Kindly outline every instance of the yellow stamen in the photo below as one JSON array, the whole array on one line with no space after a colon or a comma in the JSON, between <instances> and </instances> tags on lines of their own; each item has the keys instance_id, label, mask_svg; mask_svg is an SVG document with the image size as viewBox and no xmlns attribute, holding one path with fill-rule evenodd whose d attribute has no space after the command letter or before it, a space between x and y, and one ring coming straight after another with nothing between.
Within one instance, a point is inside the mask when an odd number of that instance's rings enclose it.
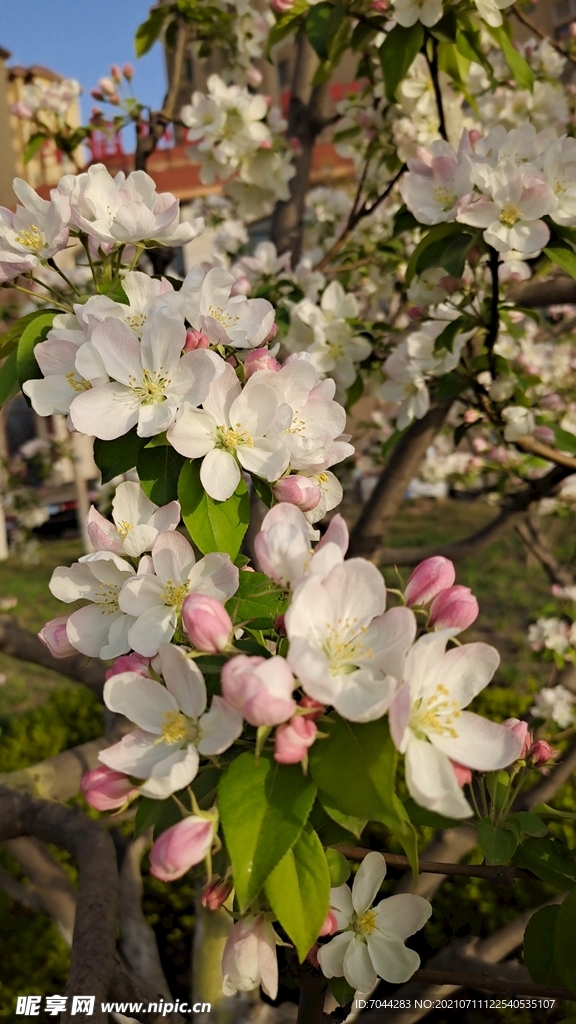
<instances>
[{"instance_id":1,"label":"yellow stamen","mask_svg":"<svg viewBox=\"0 0 576 1024\"><path fill-rule=\"evenodd\" d=\"M366 910L363 914L359 915L355 923L355 930L362 935L371 935L376 929L376 913L372 910Z\"/></svg>"},{"instance_id":2,"label":"yellow stamen","mask_svg":"<svg viewBox=\"0 0 576 1024\"><path fill-rule=\"evenodd\" d=\"M80 380L76 379L75 373L72 371L65 375L66 379L73 390L80 393L92 388L92 384L84 379Z\"/></svg>"},{"instance_id":3,"label":"yellow stamen","mask_svg":"<svg viewBox=\"0 0 576 1024\"><path fill-rule=\"evenodd\" d=\"M188 723L184 713L177 711L168 711L164 716L161 727L162 731L162 738L169 744L179 743L187 737L188 731Z\"/></svg>"},{"instance_id":4,"label":"yellow stamen","mask_svg":"<svg viewBox=\"0 0 576 1024\"><path fill-rule=\"evenodd\" d=\"M189 587L188 583L177 585L172 580L168 580L165 585L165 589L161 596L165 604L174 608L179 612L181 610L183 602L189 591Z\"/></svg>"},{"instance_id":5,"label":"yellow stamen","mask_svg":"<svg viewBox=\"0 0 576 1024\"><path fill-rule=\"evenodd\" d=\"M36 225L30 225L27 229L23 229L15 238L16 243L33 252L39 253L43 247L43 241L41 237L39 229Z\"/></svg>"}]
</instances>

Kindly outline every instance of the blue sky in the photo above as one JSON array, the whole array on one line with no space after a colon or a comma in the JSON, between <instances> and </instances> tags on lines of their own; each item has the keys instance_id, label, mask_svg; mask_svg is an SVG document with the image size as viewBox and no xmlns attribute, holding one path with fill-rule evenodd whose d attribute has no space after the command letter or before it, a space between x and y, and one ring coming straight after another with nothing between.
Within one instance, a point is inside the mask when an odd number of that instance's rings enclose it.
<instances>
[{"instance_id":1,"label":"blue sky","mask_svg":"<svg viewBox=\"0 0 576 1024\"><path fill-rule=\"evenodd\" d=\"M42 64L64 76L77 79L83 87L82 106L85 119L94 102L88 92L96 86L98 78L109 73L109 64L131 62L135 68L134 85L137 97L146 104L158 108L162 103L166 83L162 49L158 42L147 55L136 62L133 39L136 28L146 17L153 0L23 0L9 4L4 0L4 14L0 27L0 45L13 52L9 64ZM124 142L126 150L132 148L127 137Z\"/></svg>"}]
</instances>

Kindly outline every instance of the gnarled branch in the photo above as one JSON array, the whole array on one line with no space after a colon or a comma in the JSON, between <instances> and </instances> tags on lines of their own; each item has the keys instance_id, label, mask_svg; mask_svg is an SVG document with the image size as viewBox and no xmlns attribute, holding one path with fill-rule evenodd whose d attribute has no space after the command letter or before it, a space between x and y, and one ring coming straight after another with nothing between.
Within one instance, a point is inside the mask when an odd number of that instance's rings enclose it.
<instances>
[{"instance_id":1,"label":"gnarled branch","mask_svg":"<svg viewBox=\"0 0 576 1024\"><path fill-rule=\"evenodd\" d=\"M89 659L80 654L67 658L57 659L52 656L49 650L37 635L19 626L15 617L1 615L0 620L0 651L16 659L33 663L56 672L88 687L101 697L105 678L105 667L102 662L96 659Z\"/></svg>"}]
</instances>

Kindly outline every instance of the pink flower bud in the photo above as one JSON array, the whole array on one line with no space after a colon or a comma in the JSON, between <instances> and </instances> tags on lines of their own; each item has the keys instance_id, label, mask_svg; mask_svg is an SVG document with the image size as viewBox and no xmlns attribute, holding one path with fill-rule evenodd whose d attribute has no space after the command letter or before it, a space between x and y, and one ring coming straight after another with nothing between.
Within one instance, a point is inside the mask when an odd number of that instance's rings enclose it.
<instances>
[{"instance_id":1,"label":"pink flower bud","mask_svg":"<svg viewBox=\"0 0 576 1024\"><path fill-rule=\"evenodd\" d=\"M293 764L301 762L307 754L309 748L314 742L317 732L317 725L307 717L299 715L292 718L290 722L281 725L277 728L275 736L275 746L274 757L277 762L285 764Z\"/></svg>"},{"instance_id":2,"label":"pink flower bud","mask_svg":"<svg viewBox=\"0 0 576 1024\"><path fill-rule=\"evenodd\" d=\"M533 765L537 767L547 764L553 754L553 749L546 741L538 740L530 747L527 753L527 757L531 760Z\"/></svg>"},{"instance_id":3,"label":"pink flower bud","mask_svg":"<svg viewBox=\"0 0 576 1024\"><path fill-rule=\"evenodd\" d=\"M482 137L482 132L477 129L471 129L469 132L469 139L472 146L474 146Z\"/></svg>"},{"instance_id":4,"label":"pink flower bud","mask_svg":"<svg viewBox=\"0 0 576 1024\"><path fill-rule=\"evenodd\" d=\"M106 681L113 676L119 674L126 672L134 672L144 677L150 677L150 673L149 668L151 659L143 656L132 651L130 654L120 656L116 658L111 668L107 669L105 676Z\"/></svg>"},{"instance_id":5,"label":"pink flower bud","mask_svg":"<svg viewBox=\"0 0 576 1024\"><path fill-rule=\"evenodd\" d=\"M278 324L274 323L271 328L269 333L265 339L265 343L267 344L274 340L277 336L279 332Z\"/></svg>"},{"instance_id":6,"label":"pink flower bud","mask_svg":"<svg viewBox=\"0 0 576 1024\"><path fill-rule=\"evenodd\" d=\"M261 370L267 370L275 372L281 370L281 365L270 353L265 347L251 350L247 355L244 364L245 372L247 380L254 373Z\"/></svg>"},{"instance_id":7,"label":"pink flower bud","mask_svg":"<svg viewBox=\"0 0 576 1024\"><path fill-rule=\"evenodd\" d=\"M282 14L288 12L293 8L294 4L294 0L270 0L270 5L271 9L278 13Z\"/></svg>"},{"instance_id":8,"label":"pink flower bud","mask_svg":"<svg viewBox=\"0 0 576 1024\"><path fill-rule=\"evenodd\" d=\"M209 338L201 332L193 329L189 329L186 334L186 338L183 352L209 348L211 343Z\"/></svg>"},{"instance_id":9,"label":"pink flower bud","mask_svg":"<svg viewBox=\"0 0 576 1024\"><path fill-rule=\"evenodd\" d=\"M282 636L286 636L285 616L281 614L277 616L274 622L274 628L277 633Z\"/></svg>"},{"instance_id":10,"label":"pink flower bud","mask_svg":"<svg viewBox=\"0 0 576 1024\"><path fill-rule=\"evenodd\" d=\"M405 589L405 596L406 604L410 607L417 605L425 605L429 603L442 591L452 586L455 579L455 569L453 563L448 559L442 556L434 556L424 560L414 569L407 582Z\"/></svg>"},{"instance_id":11,"label":"pink flower bud","mask_svg":"<svg viewBox=\"0 0 576 1024\"><path fill-rule=\"evenodd\" d=\"M212 911L218 910L227 900L233 888L232 883L228 880L215 876L214 880L207 884L202 892L201 899L202 906Z\"/></svg>"},{"instance_id":12,"label":"pink flower bud","mask_svg":"<svg viewBox=\"0 0 576 1024\"><path fill-rule=\"evenodd\" d=\"M562 406L562 400L557 393L550 393L540 398L540 404L542 408L551 411L558 411Z\"/></svg>"},{"instance_id":13,"label":"pink flower bud","mask_svg":"<svg viewBox=\"0 0 576 1024\"><path fill-rule=\"evenodd\" d=\"M544 425L539 425L534 428L533 435L535 439L544 444L553 444L555 440L555 436L554 432L551 428Z\"/></svg>"},{"instance_id":14,"label":"pink flower bud","mask_svg":"<svg viewBox=\"0 0 576 1024\"><path fill-rule=\"evenodd\" d=\"M125 78L129 81L133 78L134 70L132 65L128 63L125 63L122 70Z\"/></svg>"},{"instance_id":15,"label":"pink flower bud","mask_svg":"<svg viewBox=\"0 0 576 1024\"><path fill-rule=\"evenodd\" d=\"M323 925L319 934L321 937L334 934L338 931L338 922L333 912L329 910Z\"/></svg>"},{"instance_id":16,"label":"pink flower bud","mask_svg":"<svg viewBox=\"0 0 576 1024\"><path fill-rule=\"evenodd\" d=\"M231 659L224 665L221 675L222 694L227 702L233 707L240 710L246 721L255 726L273 726L286 722L294 713L296 705L292 697L295 681L287 662L280 655L267 659L256 656L239 655Z\"/></svg>"},{"instance_id":17,"label":"pink flower bud","mask_svg":"<svg viewBox=\"0 0 576 1024\"><path fill-rule=\"evenodd\" d=\"M78 652L69 642L66 628L68 620L68 616L62 616L49 621L38 634L39 639L45 644L54 658L60 659L69 657L78 653Z\"/></svg>"},{"instance_id":18,"label":"pink flower bud","mask_svg":"<svg viewBox=\"0 0 576 1024\"><path fill-rule=\"evenodd\" d=\"M108 96L116 94L116 85L112 78L108 77L102 77L98 82L98 88L102 94Z\"/></svg>"},{"instance_id":19,"label":"pink flower bud","mask_svg":"<svg viewBox=\"0 0 576 1024\"><path fill-rule=\"evenodd\" d=\"M425 308L421 306L412 306L407 310L407 314L410 319L416 321L421 320L425 317L426 312Z\"/></svg>"},{"instance_id":20,"label":"pink flower bud","mask_svg":"<svg viewBox=\"0 0 576 1024\"><path fill-rule=\"evenodd\" d=\"M120 84L122 79L122 71L119 66L120 65L112 64L110 70L111 76L113 80L116 84Z\"/></svg>"},{"instance_id":21,"label":"pink flower bud","mask_svg":"<svg viewBox=\"0 0 576 1024\"><path fill-rule=\"evenodd\" d=\"M272 489L275 496L279 502L285 502L295 505L304 512L313 510L320 501L322 494L320 487L307 477L296 475L292 475L278 480Z\"/></svg>"},{"instance_id":22,"label":"pink flower bud","mask_svg":"<svg viewBox=\"0 0 576 1024\"><path fill-rule=\"evenodd\" d=\"M192 867L204 860L211 848L214 837L214 825L211 820L197 816L188 816L162 833L154 844L150 853L150 871L153 876L165 882L176 880L181 877Z\"/></svg>"},{"instance_id":23,"label":"pink flower bud","mask_svg":"<svg viewBox=\"0 0 576 1024\"><path fill-rule=\"evenodd\" d=\"M477 600L471 592L470 588L462 586L453 586L441 591L431 603L429 625L436 629L455 628L461 631L469 627L476 619L479 613L479 608Z\"/></svg>"},{"instance_id":24,"label":"pink flower bud","mask_svg":"<svg viewBox=\"0 0 576 1024\"><path fill-rule=\"evenodd\" d=\"M193 646L200 651L213 654L221 652L228 646L233 628L233 624L229 615L221 603L211 596L199 593L192 593L185 598L182 608L182 622L185 630Z\"/></svg>"},{"instance_id":25,"label":"pink flower bud","mask_svg":"<svg viewBox=\"0 0 576 1024\"><path fill-rule=\"evenodd\" d=\"M104 101L104 96L102 92L97 89L93 89L89 92L93 99L94 99L101 102Z\"/></svg>"},{"instance_id":26,"label":"pink flower bud","mask_svg":"<svg viewBox=\"0 0 576 1024\"><path fill-rule=\"evenodd\" d=\"M451 764L459 786L462 788L466 785L471 783L472 779L472 772L469 768L451 760Z\"/></svg>"},{"instance_id":27,"label":"pink flower bud","mask_svg":"<svg viewBox=\"0 0 576 1024\"><path fill-rule=\"evenodd\" d=\"M477 410L469 409L464 412L463 418L464 422L469 423L475 423L481 418L481 414Z\"/></svg>"},{"instance_id":28,"label":"pink flower bud","mask_svg":"<svg viewBox=\"0 0 576 1024\"><path fill-rule=\"evenodd\" d=\"M231 291L231 295L248 295L251 289L251 284L248 278L244 276L241 276L236 279Z\"/></svg>"},{"instance_id":29,"label":"pink flower bud","mask_svg":"<svg viewBox=\"0 0 576 1024\"><path fill-rule=\"evenodd\" d=\"M569 32L570 36L572 39L576 39L576 22L571 22L569 26Z\"/></svg>"},{"instance_id":30,"label":"pink flower bud","mask_svg":"<svg viewBox=\"0 0 576 1024\"><path fill-rule=\"evenodd\" d=\"M319 944L315 943L308 952L306 958L314 967L320 970L320 966L317 955L319 948Z\"/></svg>"},{"instance_id":31,"label":"pink flower bud","mask_svg":"<svg viewBox=\"0 0 576 1024\"><path fill-rule=\"evenodd\" d=\"M107 100L110 104L119 106L120 104L120 98L118 94L117 93L113 93L107 97Z\"/></svg>"},{"instance_id":32,"label":"pink flower bud","mask_svg":"<svg viewBox=\"0 0 576 1024\"><path fill-rule=\"evenodd\" d=\"M532 743L532 738L528 730L528 726L526 722L513 718L506 720L502 723L504 727L515 734L522 743L522 747L518 756L522 758L526 757L528 751Z\"/></svg>"},{"instance_id":33,"label":"pink flower bud","mask_svg":"<svg viewBox=\"0 0 576 1024\"><path fill-rule=\"evenodd\" d=\"M11 113L21 119L27 119L33 117L33 111L31 107L22 100L15 103L10 107Z\"/></svg>"},{"instance_id":34,"label":"pink flower bud","mask_svg":"<svg viewBox=\"0 0 576 1024\"><path fill-rule=\"evenodd\" d=\"M262 74L258 68L251 64L246 70L246 78L248 85L253 88L257 88L261 85L263 78Z\"/></svg>"},{"instance_id":35,"label":"pink flower bud","mask_svg":"<svg viewBox=\"0 0 576 1024\"><path fill-rule=\"evenodd\" d=\"M99 811L115 810L123 805L130 798L139 793L138 788L134 786L127 776L106 766L100 766L86 773L81 780L80 788L88 804Z\"/></svg>"},{"instance_id":36,"label":"pink flower bud","mask_svg":"<svg viewBox=\"0 0 576 1024\"><path fill-rule=\"evenodd\" d=\"M326 709L325 705L322 704L311 697L304 695L299 702L299 707L306 709L306 717L310 720L315 722L323 715Z\"/></svg>"},{"instance_id":37,"label":"pink flower bud","mask_svg":"<svg viewBox=\"0 0 576 1024\"><path fill-rule=\"evenodd\" d=\"M384 13L389 7L389 0L372 0L372 10L377 13Z\"/></svg>"},{"instance_id":38,"label":"pink flower bud","mask_svg":"<svg viewBox=\"0 0 576 1024\"><path fill-rule=\"evenodd\" d=\"M481 437L477 437L472 439L472 448L477 454L481 454L485 452L489 449L489 445L485 438Z\"/></svg>"}]
</instances>

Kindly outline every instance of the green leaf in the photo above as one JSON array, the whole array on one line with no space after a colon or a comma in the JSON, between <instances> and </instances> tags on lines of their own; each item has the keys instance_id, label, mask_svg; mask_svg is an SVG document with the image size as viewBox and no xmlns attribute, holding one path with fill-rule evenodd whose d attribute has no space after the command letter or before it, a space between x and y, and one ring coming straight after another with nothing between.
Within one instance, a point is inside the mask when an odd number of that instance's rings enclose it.
<instances>
[{"instance_id":1,"label":"green leaf","mask_svg":"<svg viewBox=\"0 0 576 1024\"><path fill-rule=\"evenodd\" d=\"M139 437L136 432L136 428L132 428L127 434L111 441L95 440L94 445L94 459L101 473L103 483L107 483L116 476L127 472L136 466L138 455L146 442L146 438Z\"/></svg>"},{"instance_id":2,"label":"green leaf","mask_svg":"<svg viewBox=\"0 0 576 1024\"><path fill-rule=\"evenodd\" d=\"M386 97L390 102L394 102L397 88L406 75L417 55L421 50L424 40L424 30L422 24L418 21L412 26L407 28L397 24L387 35L379 51L379 55L384 78Z\"/></svg>"},{"instance_id":3,"label":"green leaf","mask_svg":"<svg viewBox=\"0 0 576 1024\"><path fill-rule=\"evenodd\" d=\"M533 814L541 816L576 821L576 812L560 811L551 807L545 803L541 803L533 808Z\"/></svg>"},{"instance_id":4,"label":"green leaf","mask_svg":"<svg viewBox=\"0 0 576 1024\"><path fill-rule=\"evenodd\" d=\"M327 796L323 793L319 795L319 800L323 808L332 820L337 824L352 834L357 838L360 838L368 820L352 815L345 814L335 807Z\"/></svg>"},{"instance_id":5,"label":"green leaf","mask_svg":"<svg viewBox=\"0 0 576 1024\"><path fill-rule=\"evenodd\" d=\"M262 573L244 571L239 573L239 586L235 595L227 604L227 610L235 622L247 622L252 629L270 629L278 615L283 613L286 605L286 600L284 596L271 582L269 578Z\"/></svg>"},{"instance_id":6,"label":"green leaf","mask_svg":"<svg viewBox=\"0 0 576 1024\"><path fill-rule=\"evenodd\" d=\"M323 62L329 58L329 46L343 19L345 11L342 4L334 4L330 2L322 2L311 7L305 22L305 33L312 47Z\"/></svg>"},{"instance_id":7,"label":"green leaf","mask_svg":"<svg viewBox=\"0 0 576 1024\"><path fill-rule=\"evenodd\" d=\"M455 398L465 390L468 385L468 381L463 377L457 373L451 372L437 379L434 389L434 397L437 399L448 399Z\"/></svg>"},{"instance_id":8,"label":"green leaf","mask_svg":"<svg viewBox=\"0 0 576 1024\"><path fill-rule=\"evenodd\" d=\"M355 989L350 986L343 976L329 979L328 985L332 994L340 1006L347 1006L355 998Z\"/></svg>"},{"instance_id":9,"label":"green leaf","mask_svg":"<svg viewBox=\"0 0 576 1024\"><path fill-rule=\"evenodd\" d=\"M510 777L505 771L492 772L487 774L486 781L489 794L497 811L501 811L509 789Z\"/></svg>"},{"instance_id":10,"label":"green leaf","mask_svg":"<svg viewBox=\"0 0 576 1024\"><path fill-rule=\"evenodd\" d=\"M299 22L302 16L308 9L308 0L295 0L293 7L288 11L278 17L275 24L270 30L266 46L265 55L268 60L271 61L271 52L274 47L294 31L299 28Z\"/></svg>"},{"instance_id":11,"label":"green leaf","mask_svg":"<svg viewBox=\"0 0 576 1024\"><path fill-rule=\"evenodd\" d=\"M393 233L393 237L396 237L402 233L411 231L420 226L419 223L411 212L410 212L404 204L398 211L394 217L393 222L394 228Z\"/></svg>"},{"instance_id":12,"label":"green leaf","mask_svg":"<svg viewBox=\"0 0 576 1024\"><path fill-rule=\"evenodd\" d=\"M40 378L43 376L34 354L35 345L45 340L48 333L52 326L54 318L57 314L58 310L44 310L26 325L19 339L16 359L18 379L21 387L27 380Z\"/></svg>"},{"instance_id":13,"label":"green leaf","mask_svg":"<svg viewBox=\"0 0 576 1024\"><path fill-rule=\"evenodd\" d=\"M457 827L462 824L462 819L452 819L428 810L417 804L413 799L409 798L404 801L404 806L412 823L417 826L426 826L440 829Z\"/></svg>"},{"instance_id":14,"label":"green leaf","mask_svg":"<svg viewBox=\"0 0 576 1024\"><path fill-rule=\"evenodd\" d=\"M19 389L19 384L17 372L17 354L14 350L6 359L0 369L0 408L18 393Z\"/></svg>"},{"instance_id":15,"label":"green leaf","mask_svg":"<svg viewBox=\"0 0 576 1024\"><path fill-rule=\"evenodd\" d=\"M479 32L474 29L470 22L470 28L456 32L456 48L459 54L469 61L480 64L487 73L492 87L496 87L497 83L494 76L494 72L492 67L482 48L481 37Z\"/></svg>"},{"instance_id":16,"label":"green leaf","mask_svg":"<svg viewBox=\"0 0 576 1024\"><path fill-rule=\"evenodd\" d=\"M576 435L568 431L563 430L562 428L555 424L549 424L553 429L555 437L555 444L558 449L572 454L576 453Z\"/></svg>"},{"instance_id":17,"label":"green leaf","mask_svg":"<svg viewBox=\"0 0 576 1024\"><path fill-rule=\"evenodd\" d=\"M263 755L257 760L253 754L246 752L237 757L230 765L219 784L219 807L222 825L233 868L236 892L241 911L245 910L261 889L269 875L297 840L307 820L316 795L316 787L313 781L303 775L300 766L279 765Z\"/></svg>"},{"instance_id":18,"label":"green leaf","mask_svg":"<svg viewBox=\"0 0 576 1024\"><path fill-rule=\"evenodd\" d=\"M514 864L519 867L527 869L544 881L558 889L570 889L576 886L576 859L574 853L559 840L548 837L544 838L530 837L523 841L514 855Z\"/></svg>"},{"instance_id":19,"label":"green leaf","mask_svg":"<svg viewBox=\"0 0 576 1024\"><path fill-rule=\"evenodd\" d=\"M434 352L437 353L445 350L452 352L455 339L459 333L463 331L467 321L465 317L459 317L455 320L450 322L441 332L435 340L434 347Z\"/></svg>"},{"instance_id":20,"label":"green leaf","mask_svg":"<svg viewBox=\"0 0 576 1024\"><path fill-rule=\"evenodd\" d=\"M325 852L330 875L330 887L335 888L345 883L349 878L351 871L350 865L342 853L329 847Z\"/></svg>"},{"instance_id":21,"label":"green leaf","mask_svg":"<svg viewBox=\"0 0 576 1024\"><path fill-rule=\"evenodd\" d=\"M322 795L326 794L330 802L344 813L384 823L401 842L415 871L417 870L417 849L414 830L406 813L395 792L395 781L397 754L389 733L387 721L383 718L367 724L357 724L339 718L329 723L323 723L322 732L328 732L328 737L312 747L310 753L310 771Z\"/></svg>"},{"instance_id":22,"label":"green leaf","mask_svg":"<svg viewBox=\"0 0 576 1024\"><path fill-rule=\"evenodd\" d=\"M148 52L160 36L166 20L170 13L169 9L165 5L151 10L149 16L137 29L135 35L135 48L136 56L139 58Z\"/></svg>"},{"instance_id":23,"label":"green leaf","mask_svg":"<svg viewBox=\"0 0 576 1024\"><path fill-rule=\"evenodd\" d=\"M265 884L265 892L273 911L281 925L295 945L301 963L317 939L329 909L329 893L331 881L327 858L317 835L310 826L305 826L297 840L272 871Z\"/></svg>"},{"instance_id":24,"label":"green leaf","mask_svg":"<svg viewBox=\"0 0 576 1024\"><path fill-rule=\"evenodd\" d=\"M184 463L179 479L178 496L181 504L183 520L193 541L203 554L215 551L228 553L233 561L239 552L250 518L250 501L246 485L242 479L234 493L227 501L218 502L207 495L200 480L200 460Z\"/></svg>"},{"instance_id":25,"label":"green leaf","mask_svg":"<svg viewBox=\"0 0 576 1024\"><path fill-rule=\"evenodd\" d=\"M252 483L255 491L258 496L269 509L275 502L275 500L273 492L269 483L257 477L252 477Z\"/></svg>"},{"instance_id":26,"label":"green leaf","mask_svg":"<svg viewBox=\"0 0 576 1024\"><path fill-rule=\"evenodd\" d=\"M564 983L572 993L576 994L576 890L572 890L558 909L554 937L554 964L556 971Z\"/></svg>"},{"instance_id":27,"label":"green leaf","mask_svg":"<svg viewBox=\"0 0 576 1024\"><path fill-rule=\"evenodd\" d=\"M541 837L547 835L548 829L544 822L535 814L529 812L521 811L515 814L508 820L517 822L523 834L528 836Z\"/></svg>"},{"instance_id":28,"label":"green leaf","mask_svg":"<svg viewBox=\"0 0 576 1024\"><path fill-rule=\"evenodd\" d=\"M513 45L506 32L503 26L495 27L487 26L488 30L493 37L502 49L502 53L516 83L522 88L532 91L534 83L534 78L532 70L525 59Z\"/></svg>"},{"instance_id":29,"label":"green leaf","mask_svg":"<svg viewBox=\"0 0 576 1024\"><path fill-rule=\"evenodd\" d=\"M24 163L28 164L33 157L40 151L47 139L47 135L43 132L36 132L31 135L25 144L23 153Z\"/></svg>"},{"instance_id":30,"label":"green leaf","mask_svg":"<svg viewBox=\"0 0 576 1024\"><path fill-rule=\"evenodd\" d=\"M421 240L414 251L407 266L405 278L406 284L410 284L415 275L432 266L439 265L437 261L441 259L446 244L445 240L453 236L461 236L465 231L462 225L454 223L443 223L432 227Z\"/></svg>"},{"instance_id":31,"label":"green leaf","mask_svg":"<svg viewBox=\"0 0 576 1024\"><path fill-rule=\"evenodd\" d=\"M532 915L527 924L524 935L523 952L523 957L532 978L537 984L553 984L556 977L554 969L554 935L556 923L560 907L556 906L545 906Z\"/></svg>"},{"instance_id":32,"label":"green leaf","mask_svg":"<svg viewBox=\"0 0 576 1024\"><path fill-rule=\"evenodd\" d=\"M0 337L0 359L4 358L16 349L22 334L26 327L47 311L43 309L41 310L35 310L13 323Z\"/></svg>"},{"instance_id":33,"label":"green leaf","mask_svg":"<svg viewBox=\"0 0 576 1024\"><path fill-rule=\"evenodd\" d=\"M498 865L508 863L516 850L517 840L512 831L496 827L489 818L483 818L478 825L478 839L488 865Z\"/></svg>"},{"instance_id":34,"label":"green leaf","mask_svg":"<svg viewBox=\"0 0 576 1024\"><path fill-rule=\"evenodd\" d=\"M544 249L545 254L563 271L576 279L576 254L572 248L567 244L559 240L555 240Z\"/></svg>"},{"instance_id":35,"label":"green leaf","mask_svg":"<svg viewBox=\"0 0 576 1024\"><path fill-rule=\"evenodd\" d=\"M186 459L170 446L160 446L149 449L145 446L139 449L136 463L136 467L141 486L145 494L160 507L178 498L178 483L180 474Z\"/></svg>"}]
</instances>

